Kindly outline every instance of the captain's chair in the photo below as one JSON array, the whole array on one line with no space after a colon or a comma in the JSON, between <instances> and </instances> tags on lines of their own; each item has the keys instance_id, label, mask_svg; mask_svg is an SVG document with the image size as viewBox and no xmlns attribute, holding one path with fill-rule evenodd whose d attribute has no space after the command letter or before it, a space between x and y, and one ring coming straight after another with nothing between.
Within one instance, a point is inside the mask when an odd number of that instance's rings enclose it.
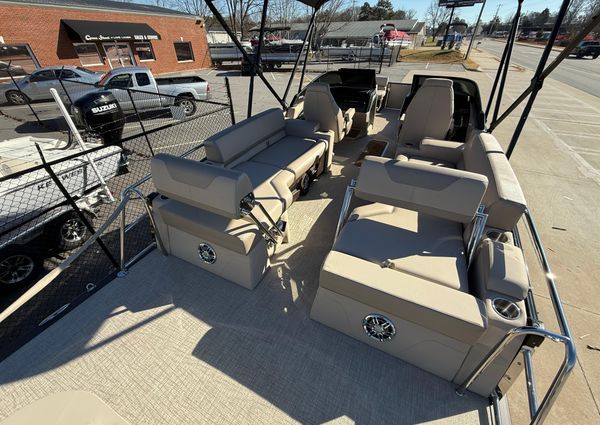
<instances>
[{"instance_id":1,"label":"captain's chair","mask_svg":"<svg viewBox=\"0 0 600 425\"><path fill-rule=\"evenodd\" d=\"M348 133L352 126L352 120L355 113L355 109L351 108L344 112L341 109L337 104L331 93L328 83L313 83L307 86L304 101L304 116L305 120L318 122L320 126L319 131L327 131L332 130L334 133L334 143L341 141Z\"/></svg>"},{"instance_id":2,"label":"captain's chair","mask_svg":"<svg viewBox=\"0 0 600 425\"><path fill-rule=\"evenodd\" d=\"M418 90L407 108L399 137L399 145L406 145L418 147L421 141L426 137L445 140L452 125L452 121L454 110L454 100L453 83L451 79L437 78L428 78Z\"/></svg>"}]
</instances>

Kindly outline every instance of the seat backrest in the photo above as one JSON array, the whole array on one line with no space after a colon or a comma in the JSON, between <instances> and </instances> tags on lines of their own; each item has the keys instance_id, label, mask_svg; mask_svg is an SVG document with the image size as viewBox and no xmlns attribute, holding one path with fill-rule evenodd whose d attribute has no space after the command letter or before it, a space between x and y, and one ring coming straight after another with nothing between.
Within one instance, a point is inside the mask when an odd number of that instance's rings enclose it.
<instances>
[{"instance_id":1,"label":"seat backrest","mask_svg":"<svg viewBox=\"0 0 600 425\"><path fill-rule=\"evenodd\" d=\"M311 121L318 122L320 126L319 131L326 131L333 130L335 135L334 142L340 141L343 137L344 121L343 112L337 104L331 93L328 83L312 83L307 86L304 101L304 119Z\"/></svg>"},{"instance_id":2,"label":"seat backrest","mask_svg":"<svg viewBox=\"0 0 600 425\"><path fill-rule=\"evenodd\" d=\"M468 172L461 170L439 167L379 157L367 156L361 166L354 194L360 199L395 206L465 224L471 222L480 204L487 185L487 178L482 175Z\"/></svg>"},{"instance_id":3,"label":"seat backrest","mask_svg":"<svg viewBox=\"0 0 600 425\"><path fill-rule=\"evenodd\" d=\"M486 133L477 133L465 146L463 152L463 160L459 167L471 172L482 174L488 178L489 184L482 202L485 206L488 217L486 225L511 232L526 209L526 201L520 185L514 172L501 146L493 135Z\"/></svg>"},{"instance_id":4,"label":"seat backrest","mask_svg":"<svg viewBox=\"0 0 600 425\"><path fill-rule=\"evenodd\" d=\"M412 144L417 146L423 138L428 137L439 139L445 139L451 126L454 110L454 98L453 83L451 79L435 78L428 78L417 91L407 108L404 122L400 134L400 142Z\"/></svg>"},{"instance_id":5,"label":"seat backrest","mask_svg":"<svg viewBox=\"0 0 600 425\"><path fill-rule=\"evenodd\" d=\"M156 154L151 161L151 170L153 182L160 194L174 200L229 218L241 218L240 201L247 195L253 192L253 187L248 175L239 171L166 154Z\"/></svg>"},{"instance_id":6,"label":"seat backrest","mask_svg":"<svg viewBox=\"0 0 600 425\"><path fill-rule=\"evenodd\" d=\"M234 162L248 159L285 136L285 123L283 111L277 108L273 108L255 115L211 136L204 142L207 160L213 163L228 166L235 166Z\"/></svg>"},{"instance_id":7,"label":"seat backrest","mask_svg":"<svg viewBox=\"0 0 600 425\"><path fill-rule=\"evenodd\" d=\"M379 90L383 90L387 87L389 79L387 76L377 75L376 78L377 89Z\"/></svg>"}]
</instances>

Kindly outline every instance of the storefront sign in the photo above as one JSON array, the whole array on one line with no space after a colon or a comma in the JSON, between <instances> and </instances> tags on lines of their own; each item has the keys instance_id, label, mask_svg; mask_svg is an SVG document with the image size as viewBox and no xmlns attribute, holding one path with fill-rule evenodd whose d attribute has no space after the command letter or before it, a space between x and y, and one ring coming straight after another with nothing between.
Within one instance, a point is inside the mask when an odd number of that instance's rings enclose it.
<instances>
[{"instance_id":1,"label":"storefront sign","mask_svg":"<svg viewBox=\"0 0 600 425\"><path fill-rule=\"evenodd\" d=\"M86 41L117 41L140 40L157 40L160 38L156 35L101 35L103 34L95 35L85 34L83 38Z\"/></svg>"}]
</instances>

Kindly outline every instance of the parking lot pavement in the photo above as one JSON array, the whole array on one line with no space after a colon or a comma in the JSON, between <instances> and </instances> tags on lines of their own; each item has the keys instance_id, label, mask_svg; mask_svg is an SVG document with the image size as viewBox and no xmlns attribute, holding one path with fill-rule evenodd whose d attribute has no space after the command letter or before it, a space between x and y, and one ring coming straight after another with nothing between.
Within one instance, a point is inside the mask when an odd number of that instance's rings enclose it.
<instances>
[{"instance_id":1,"label":"parking lot pavement","mask_svg":"<svg viewBox=\"0 0 600 425\"><path fill-rule=\"evenodd\" d=\"M600 352L586 348L600 345L600 287L597 283L600 271L599 242L600 223L596 214L600 209L600 148L597 143L600 126L600 98L550 78L545 83L537 99L511 160L527 198L529 207L535 219L554 273L578 349L578 363L550 415L547 424L584 424L597 423L600 415ZM537 259L531 247L526 247L526 254L532 275L538 310L547 328L556 330L557 326L543 275L536 265ZM547 341L536 353L534 358L540 391L546 389L562 360L563 349ZM483 72L467 74L479 83L483 100L487 101L498 64L498 58L485 52L475 52L474 60L482 65ZM533 70L512 66L502 103L501 112L527 87L533 75ZM511 414L515 423L528 423L527 399L523 397L524 381L522 375L515 384L517 390L509 394ZM521 106L495 130L494 134L506 149L523 108Z\"/></svg>"}]
</instances>

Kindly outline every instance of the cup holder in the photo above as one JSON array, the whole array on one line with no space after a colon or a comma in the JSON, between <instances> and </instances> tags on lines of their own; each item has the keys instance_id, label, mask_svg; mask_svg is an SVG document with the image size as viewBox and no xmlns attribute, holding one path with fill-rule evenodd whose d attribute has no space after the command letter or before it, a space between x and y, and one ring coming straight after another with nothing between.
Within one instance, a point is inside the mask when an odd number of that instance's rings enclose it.
<instances>
[{"instance_id":1,"label":"cup holder","mask_svg":"<svg viewBox=\"0 0 600 425\"><path fill-rule=\"evenodd\" d=\"M501 242L502 243L507 243L508 241L508 236L504 233L499 232L495 231L492 231L487 233L487 237L493 241Z\"/></svg>"},{"instance_id":2,"label":"cup holder","mask_svg":"<svg viewBox=\"0 0 600 425\"><path fill-rule=\"evenodd\" d=\"M512 301L502 298L496 298L492 300L492 305L496 313L502 317L508 320L515 320L519 318L521 314L521 311L517 304Z\"/></svg>"}]
</instances>

